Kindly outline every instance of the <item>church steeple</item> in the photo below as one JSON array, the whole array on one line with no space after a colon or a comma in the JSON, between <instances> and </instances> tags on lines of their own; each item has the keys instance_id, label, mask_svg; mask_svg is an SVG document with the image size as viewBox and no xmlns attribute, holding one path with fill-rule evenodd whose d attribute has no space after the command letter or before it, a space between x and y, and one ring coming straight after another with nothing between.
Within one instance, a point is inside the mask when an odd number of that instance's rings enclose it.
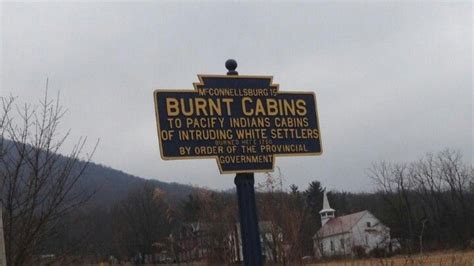
<instances>
[{"instance_id":1,"label":"church steeple","mask_svg":"<svg viewBox=\"0 0 474 266\"><path fill-rule=\"evenodd\" d=\"M321 224L322 226L326 224L329 220L335 217L335 210L330 207L327 197L326 191L324 191L323 202L323 208L319 213L321 217Z\"/></svg>"}]
</instances>

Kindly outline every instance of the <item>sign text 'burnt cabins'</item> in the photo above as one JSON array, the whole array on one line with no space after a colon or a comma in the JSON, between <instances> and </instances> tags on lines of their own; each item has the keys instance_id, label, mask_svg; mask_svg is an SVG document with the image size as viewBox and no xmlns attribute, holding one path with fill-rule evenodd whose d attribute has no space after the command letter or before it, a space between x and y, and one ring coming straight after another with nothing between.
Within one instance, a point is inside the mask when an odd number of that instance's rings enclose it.
<instances>
[{"instance_id":1,"label":"sign text 'burnt cabins'","mask_svg":"<svg viewBox=\"0 0 474 266\"><path fill-rule=\"evenodd\" d=\"M155 90L154 96L157 125L162 159L216 158L221 173L258 172L273 171L275 156L294 155L318 155L322 152L320 131L314 92L280 92L278 84L272 84L272 76L235 76L213 75L198 75L200 83L194 83L194 90Z\"/></svg>"}]
</instances>

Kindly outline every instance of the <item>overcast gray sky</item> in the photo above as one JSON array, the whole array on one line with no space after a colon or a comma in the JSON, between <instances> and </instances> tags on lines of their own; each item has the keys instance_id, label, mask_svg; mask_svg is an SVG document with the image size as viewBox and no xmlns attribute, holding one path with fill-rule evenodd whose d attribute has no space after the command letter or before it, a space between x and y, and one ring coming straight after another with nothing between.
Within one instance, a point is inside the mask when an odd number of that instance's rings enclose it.
<instances>
[{"instance_id":1,"label":"overcast gray sky","mask_svg":"<svg viewBox=\"0 0 474 266\"><path fill-rule=\"evenodd\" d=\"M61 130L72 129L71 142L81 136L102 140L93 161L143 177L222 189L233 188L233 175L220 175L215 160L161 161L159 153L152 94L155 88L177 88L190 89L198 74L225 74L224 61L232 57L239 62L239 74L273 75L281 90L313 90L317 96L324 155L314 157L277 157L276 166L280 167L288 184L294 183L304 189L311 180L318 180L331 189L356 191L373 189L365 170L375 161L411 161L427 153L449 148L461 150L469 163L473 161L472 24L472 6L471 2L359 2L351 1L338 3L316 2L300 4L280 3L106 3L94 2L72 3L1 3L1 95L13 94L25 102L36 102L43 92L46 77L50 78L50 92L60 91L62 103L69 109ZM261 182L264 178L259 174L256 181Z\"/></svg>"}]
</instances>

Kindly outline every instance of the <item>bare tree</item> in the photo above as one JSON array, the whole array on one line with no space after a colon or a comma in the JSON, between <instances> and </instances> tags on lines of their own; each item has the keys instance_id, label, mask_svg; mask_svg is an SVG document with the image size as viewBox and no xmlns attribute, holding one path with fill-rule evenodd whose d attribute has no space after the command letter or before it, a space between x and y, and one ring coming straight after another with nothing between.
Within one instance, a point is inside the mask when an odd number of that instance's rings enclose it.
<instances>
[{"instance_id":1,"label":"bare tree","mask_svg":"<svg viewBox=\"0 0 474 266\"><path fill-rule=\"evenodd\" d=\"M313 228L315 227L316 223L313 216L312 216L310 207L306 203L304 193L300 192L293 186L291 193L287 197L283 206L284 213L288 213L283 221L283 225L286 248L285 254L290 265L298 262L298 263L303 266L302 257L310 254L314 251L313 246Z\"/></svg>"},{"instance_id":2,"label":"bare tree","mask_svg":"<svg viewBox=\"0 0 474 266\"><path fill-rule=\"evenodd\" d=\"M234 231L237 219L235 215L237 212L236 203L232 198L223 193L218 193L202 189L197 192L200 203L199 215L198 221L203 228L203 233L204 235L202 243L207 252L207 262L211 264L224 263L228 263L232 262L233 256L232 257L231 235Z\"/></svg>"},{"instance_id":3,"label":"bare tree","mask_svg":"<svg viewBox=\"0 0 474 266\"><path fill-rule=\"evenodd\" d=\"M447 149L436 154L428 154L419 160L411 163L394 164L383 162L374 164L370 170L370 174L377 186L380 192L389 204L391 210L394 215L396 229L400 229L402 238L408 239L408 252L412 248L412 244L415 240L417 234L421 249L426 249L422 245L425 239L437 242L434 248L447 247L451 245L461 245L465 247L473 233L472 221L474 210L472 206L473 193L469 190L469 186L473 179L473 170L463 160L460 152Z\"/></svg>"},{"instance_id":4,"label":"bare tree","mask_svg":"<svg viewBox=\"0 0 474 266\"><path fill-rule=\"evenodd\" d=\"M382 195L393 211L398 222L401 226L403 235L406 241L407 252L412 253L412 247L415 236L415 231L414 227L415 221L415 212L412 205L412 201L410 194L413 188L413 181L411 177L411 170L406 163L394 164L383 162L379 163L374 163L369 171L372 179L373 179Z\"/></svg>"},{"instance_id":5,"label":"bare tree","mask_svg":"<svg viewBox=\"0 0 474 266\"><path fill-rule=\"evenodd\" d=\"M268 222L271 224L269 232L264 232L260 227L260 235L267 233L271 235L271 241L265 237L261 238L264 240L262 244L262 252L266 255L266 253L271 253L264 260L275 263L284 261L284 257L283 240L281 236L284 230L283 225L284 215L287 215L286 211L285 200L286 196L283 190L283 181L284 177L282 174L280 169L278 167L278 172L274 174L267 172L265 180L261 183L257 184L257 191L260 192L257 198L257 204L259 211L259 225L263 222Z\"/></svg>"},{"instance_id":6,"label":"bare tree","mask_svg":"<svg viewBox=\"0 0 474 266\"><path fill-rule=\"evenodd\" d=\"M6 259L5 246L4 228L3 223L3 207L0 203L0 264L2 265L6 265L7 263ZM7 117L6 115L2 115L0 118L0 133L2 137L0 139L0 159L3 158L5 152L4 151L4 140L3 136L5 131L5 126L8 122ZM11 111L11 107L14 101L14 97L10 97L6 98L2 97L1 99L2 105L2 114L6 114L10 112Z\"/></svg>"},{"instance_id":7,"label":"bare tree","mask_svg":"<svg viewBox=\"0 0 474 266\"><path fill-rule=\"evenodd\" d=\"M48 97L47 82L44 99L39 101L39 105L25 104L21 106L16 103L16 97L2 97L2 107L0 117L1 124L0 153L0 199L4 212L4 221L7 261L12 265L20 265L31 263L33 259L43 252L44 242L55 235L63 217L72 209L88 200L93 193L78 190L77 183L87 167L95 150L97 142L90 153L83 155L83 151L86 143L86 138L80 138L66 156L59 155L63 150L65 142L69 135L69 131L61 135L59 131L60 122L67 111L59 104L59 94L55 101Z\"/></svg>"},{"instance_id":8,"label":"bare tree","mask_svg":"<svg viewBox=\"0 0 474 266\"><path fill-rule=\"evenodd\" d=\"M165 199L165 192L148 181L143 186L131 191L125 199L120 202L114 207L113 216L113 225L115 233L115 245L119 255L125 255L125 258L130 258L137 263L144 263L145 257L154 253L154 243L162 242L168 235L170 231L170 224L167 216L168 204Z\"/></svg>"},{"instance_id":9,"label":"bare tree","mask_svg":"<svg viewBox=\"0 0 474 266\"><path fill-rule=\"evenodd\" d=\"M290 193L283 189L283 185L284 176L279 168L277 174L272 174L268 173L264 182L258 185L258 189L262 192L258 195L259 203L259 212L261 219L271 223L270 232L271 240L263 245L271 251L271 260L275 263L280 263L292 265L298 263L302 265L302 256L312 253L312 231L307 228L314 228L315 223L311 214L311 207L306 202L306 193L300 192L296 186L292 185Z\"/></svg>"},{"instance_id":10,"label":"bare tree","mask_svg":"<svg viewBox=\"0 0 474 266\"><path fill-rule=\"evenodd\" d=\"M472 233L472 218L473 214L472 203L468 198L469 188L469 184L473 177L471 169L465 164L463 162L461 152L449 150L445 150L437 154L436 159L439 165L441 177L447 185L446 187L452 201L451 213L453 214L453 224L458 228L457 233L457 237L462 240L463 245L465 248Z\"/></svg>"}]
</instances>

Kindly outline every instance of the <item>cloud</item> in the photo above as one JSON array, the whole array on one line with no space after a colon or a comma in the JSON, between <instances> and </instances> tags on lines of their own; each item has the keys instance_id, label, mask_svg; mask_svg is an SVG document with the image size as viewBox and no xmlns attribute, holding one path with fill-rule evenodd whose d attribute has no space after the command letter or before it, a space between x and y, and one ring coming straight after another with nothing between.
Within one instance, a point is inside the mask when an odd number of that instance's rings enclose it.
<instances>
[{"instance_id":1,"label":"cloud","mask_svg":"<svg viewBox=\"0 0 474 266\"><path fill-rule=\"evenodd\" d=\"M301 4L279 3L270 5L266 3L148 3L2 3L1 53L2 93L12 93L27 102L36 101L42 93L45 79L49 77L51 91L60 90L63 104L70 109L63 123L63 130L72 128L73 138L83 135L91 139L102 138L94 160L143 177L222 188L234 187L232 175L219 175L216 163L212 160L161 161L159 153L152 98L154 88L190 88L200 73L225 73L224 63L227 58L238 59L240 73L273 75L281 90L314 90L318 98L324 155L316 157L278 158L276 163L282 170L288 184L294 183L303 188L314 179L321 180L326 187L344 190L370 190L372 185L365 172L371 162L381 160L406 161L416 159L425 153L449 147L462 150L468 162L472 162L472 24L471 3L307 3Z\"/></svg>"}]
</instances>

